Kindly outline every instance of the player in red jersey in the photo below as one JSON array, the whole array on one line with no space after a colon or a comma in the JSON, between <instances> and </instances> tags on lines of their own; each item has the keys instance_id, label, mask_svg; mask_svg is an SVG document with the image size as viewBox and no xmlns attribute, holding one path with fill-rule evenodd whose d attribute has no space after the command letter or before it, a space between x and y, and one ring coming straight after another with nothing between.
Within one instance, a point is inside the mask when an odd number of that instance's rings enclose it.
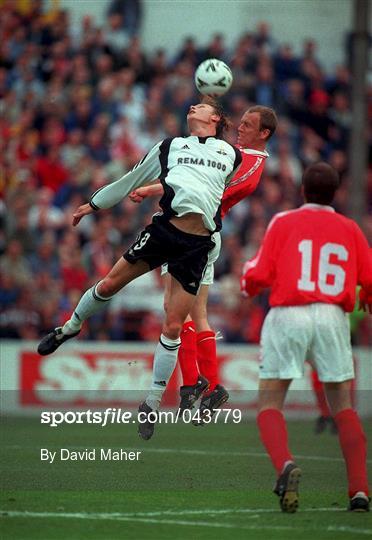
<instances>
[{"instance_id":1,"label":"player in red jersey","mask_svg":"<svg viewBox=\"0 0 372 540\"><path fill-rule=\"evenodd\" d=\"M303 377L305 356L309 352L320 379L324 384L329 406L336 423L347 470L350 502L349 509L353 511L369 511L369 505L366 462L366 440L358 415L352 408L350 388L354 373L347 312L354 309L356 285L361 284L360 303L362 309L372 308L372 261L367 241L355 222L337 213L329 205L339 184L337 172L327 163L319 163L310 166L303 175L303 188L306 204L298 209L278 214L271 221L257 256L246 264L241 282L242 290L252 296L260 292L262 288L271 287L270 308L262 330L258 417L257 421L262 441L278 474L278 479L274 491L280 498L281 507L284 512L295 512L298 505L298 485L301 473L289 450L285 420L281 411L291 379Z\"/></svg>"},{"instance_id":2,"label":"player in red jersey","mask_svg":"<svg viewBox=\"0 0 372 540\"><path fill-rule=\"evenodd\" d=\"M213 410L222 405L228 398L228 392L219 384L216 345L216 334L209 325L207 314L207 305L209 284L213 283L214 271L214 263L217 259L220 251L220 234L214 234L213 239L217 245L211 252L208 266L203 278L197 298L190 314L183 326L181 334L181 344L178 355L183 381L183 385L180 390L181 401L180 409L191 408L197 399L203 394L200 407L201 414L213 414ZM267 141L274 134L277 124L277 119L274 111L268 107L258 106L253 106L246 111L242 117L238 129L238 147L242 154L242 163L238 172L227 188L223 196L221 210L221 218L225 217L230 208L252 193L256 188L260 180L268 154L266 150ZM135 202L140 202L149 195L161 195L163 191L162 186L158 184L139 188L129 196ZM169 293L169 284L167 280L165 296L165 307Z\"/></svg>"}]
</instances>

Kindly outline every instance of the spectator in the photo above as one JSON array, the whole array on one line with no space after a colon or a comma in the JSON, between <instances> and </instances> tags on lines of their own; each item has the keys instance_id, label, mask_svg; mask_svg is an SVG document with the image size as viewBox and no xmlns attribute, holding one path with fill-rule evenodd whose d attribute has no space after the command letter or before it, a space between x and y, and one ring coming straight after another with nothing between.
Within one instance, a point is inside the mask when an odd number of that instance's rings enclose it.
<instances>
[{"instance_id":1,"label":"spectator","mask_svg":"<svg viewBox=\"0 0 372 540\"><path fill-rule=\"evenodd\" d=\"M119 54L125 49L128 44L129 40L129 35L123 27L123 17L121 13L117 12L112 12L114 13L109 14L107 23L103 29L104 41L108 46L111 51L115 54Z\"/></svg>"},{"instance_id":2,"label":"spectator","mask_svg":"<svg viewBox=\"0 0 372 540\"><path fill-rule=\"evenodd\" d=\"M65 252L65 256L61 260L61 275L63 286L63 290L66 294L71 291L77 291L81 293L84 291L89 280L89 277L82 264L80 251L76 249L71 251Z\"/></svg>"},{"instance_id":3,"label":"spectator","mask_svg":"<svg viewBox=\"0 0 372 540\"><path fill-rule=\"evenodd\" d=\"M58 147L54 146L48 149L45 156L40 156L36 161L35 168L35 172L39 182L39 185L44 188L50 188L52 192L56 193L61 186L68 180L68 172L63 165L60 158L60 151Z\"/></svg>"},{"instance_id":4,"label":"spectator","mask_svg":"<svg viewBox=\"0 0 372 540\"><path fill-rule=\"evenodd\" d=\"M40 319L39 315L34 307L33 294L29 287L25 287L21 289L14 303L10 304L1 312L0 319L0 335L3 338L34 339L38 338L38 330L40 326Z\"/></svg>"},{"instance_id":5,"label":"spectator","mask_svg":"<svg viewBox=\"0 0 372 540\"><path fill-rule=\"evenodd\" d=\"M67 169L71 169L75 167L79 162L80 158L87 155L87 150L86 146L83 142L84 135L82 130L78 128L72 130L68 133L66 142L62 145L61 150L61 160L63 164Z\"/></svg>"},{"instance_id":6,"label":"spectator","mask_svg":"<svg viewBox=\"0 0 372 540\"><path fill-rule=\"evenodd\" d=\"M0 272L8 275L12 275L17 286L28 286L31 279L31 273L29 265L24 254L22 245L18 240L14 239L9 242L4 254L0 258Z\"/></svg>"},{"instance_id":7,"label":"spectator","mask_svg":"<svg viewBox=\"0 0 372 540\"><path fill-rule=\"evenodd\" d=\"M45 231L49 229L60 229L65 223L65 217L63 212L53 205L53 193L51 189L47 187L43 187L37 194L37 202L30 208L29 215L29 226L34 232L41 231Z\"/></svg>"},{"instance_id":8,"label":"spectator","mask_svg":"<svg viewBox=\"0 0 372 540\"><path fill-rule=\"evenodd\" d=\"M37 276L41 269L49 274L54 279L58 279L60 276L60 262L57 255L56 248L56 241L54 234L51 232L47 232L41 240L35 252L30 255L29 260L30 266L33 276Z\"/></svg>"},{"instance_id":9,"label":"spectator","mask_svg":"<svg viewBox=\"0 0 372 540\"><path fill-rule=\"evenodd\" d=\"M137 35L140 28L142 15L142 5L141 0L112 0L109 7L108 11L108 15L116 14L120 14L122 17L122 23L121 21L122 28L128 32L130 36Z\"/></svg>"}]
</instances>

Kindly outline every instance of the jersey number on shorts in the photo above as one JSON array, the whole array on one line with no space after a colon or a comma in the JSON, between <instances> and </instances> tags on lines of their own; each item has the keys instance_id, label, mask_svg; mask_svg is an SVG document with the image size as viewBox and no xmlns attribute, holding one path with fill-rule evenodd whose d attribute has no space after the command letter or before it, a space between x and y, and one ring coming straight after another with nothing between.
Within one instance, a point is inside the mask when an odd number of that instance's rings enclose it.
<instances>
[{"instance_id":1,"label":"jersey number on shorts","mask_svg":"<svg viewBox=\"0 0 372 540\"><path fill-rule=\"evenodd\" d=\"M330 262L331 255L336 256L339 261L347 261L349 254L345 247L341 245L333 243L326 243L321 247L319 255L319 266L317 276L317 281L319 289L322 293L332 296L336 296L344 290L345 280L345 272L341 266ZM302 256L301 267L301 277L297 283L299 290L308 291L315 291L316 283L311 280L311 276L313 253L313 244L312 240L303 240L298 244L298 249ZM333 276L333 283L327 283L327 276Z\"/></svg>"},{"instance_id":2,"label":"jersey number on shorts","mask_svg":"<svg viewBox=\"0 0 372 540\"><path fill-rule=\"evenodd\" d=\"M146 243L150 237L150 233L146 232L143 236L143 237L139 239L133 247L134 250L138 250L142 248Z\"/></svg>"}]
</instances>

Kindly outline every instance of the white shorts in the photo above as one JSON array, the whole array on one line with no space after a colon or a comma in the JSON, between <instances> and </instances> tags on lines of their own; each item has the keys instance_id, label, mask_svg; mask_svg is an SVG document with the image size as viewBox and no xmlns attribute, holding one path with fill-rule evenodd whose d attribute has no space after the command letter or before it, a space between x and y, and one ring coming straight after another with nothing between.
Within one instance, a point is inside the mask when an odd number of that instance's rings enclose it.
<instances>
[{"instance_id":1,"label":"white shorts","mask_svg":"<svg viewBox=\"0 0 372 540\"><path fill-rule=\"evenodd\" d=\"M309 304L311 305L287 307L276 307L271 309L266 318L263 327L261 337L261 360L259 377L263 379L293 379L302 378L304 374L304 363L306 359L313 365L321 382L340 382L354 378L354 372L350 336L350 328L348 315L338 306L320 303Z\"/></svg>"},{"instance_id":2,"label":"white shorts","mask_svg":"<svg viewBox=\"0 0 372 540\"><path fill-rule=\"evenodd\" d=\"M206 267L202 278L200 284L203 285L212 285L214 278L214 264L218 258L221 248L221 236L219 232L215 232L211 237L212 241L215 243L215 247L211 249L208 255L208 262ZM167 274L168 270L168 264L163 264L161 268L161 276Z\"/></svg>"}]
</instances>

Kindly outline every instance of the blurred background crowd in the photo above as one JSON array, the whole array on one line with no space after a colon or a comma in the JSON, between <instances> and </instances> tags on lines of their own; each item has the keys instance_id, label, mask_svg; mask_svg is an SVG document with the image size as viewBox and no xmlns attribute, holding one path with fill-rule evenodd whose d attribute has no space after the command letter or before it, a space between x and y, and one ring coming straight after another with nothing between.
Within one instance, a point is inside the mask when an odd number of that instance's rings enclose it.
<instances>
[{"instance_id":1,"label":"blurred background crowd","mask_svg":"<svg viewBox=\"0 0 372 540\"><path fill-rule=\"evenodd\" d=\"M138 36L141 23L141 4L139 0L111 1L105 20L98 23L89 15L84 16L80 30L72 29L68 10L47 9L41 0L20 3L0 0L0 221L0 337L34 340L64 322L84 290L103 277L158 209L157 200L147 200L140 206L126 200L112 209L86 217L76 229L71 226L72 213L93 191L123 175L160 139L187 134L185 121L188 107L198 100L193 81L194 69L204 58L217 57L228 63L234 74L234 85L223 101L236 130L241 114L253 103L274 107L279 117L279 127L268 148L270 154L260 186L252 196L232 209L224 221L222 253L216 265L216 283L211 287L210 321L214 328L221 331L226 342L258 343L262 323L268 308L267 295L251 300L242 299L239 290L239 278L243 262L257 251L269 220L275 213L301 205L300 184L303 167L322 158L328 161L340 172L342 183L335 202L336 210L347 214L349 178L347 156L351 122L349 52L345 35L345 61L331 72L326 72L317 56L317 43L310 39L304 41L302 53L297 55L289 43L275 41L266 22L237 38L234 48L226 48L223 34L217 34L205 48L192 38L176 44L172 52L160 49L145 54ZM81 339L119 340L152 340L158 338L162 321L162 281L158 272L152 272L129 286L115 297L107 311L90 319L81 335ZM367 321L356 311L352 317L353 340L362 346L368 341ZM366 215L361 226L371 242L372 230L371 216ZM233 128L227 137L235 143L236 133Z\"/></svg>"}]
</instances>

